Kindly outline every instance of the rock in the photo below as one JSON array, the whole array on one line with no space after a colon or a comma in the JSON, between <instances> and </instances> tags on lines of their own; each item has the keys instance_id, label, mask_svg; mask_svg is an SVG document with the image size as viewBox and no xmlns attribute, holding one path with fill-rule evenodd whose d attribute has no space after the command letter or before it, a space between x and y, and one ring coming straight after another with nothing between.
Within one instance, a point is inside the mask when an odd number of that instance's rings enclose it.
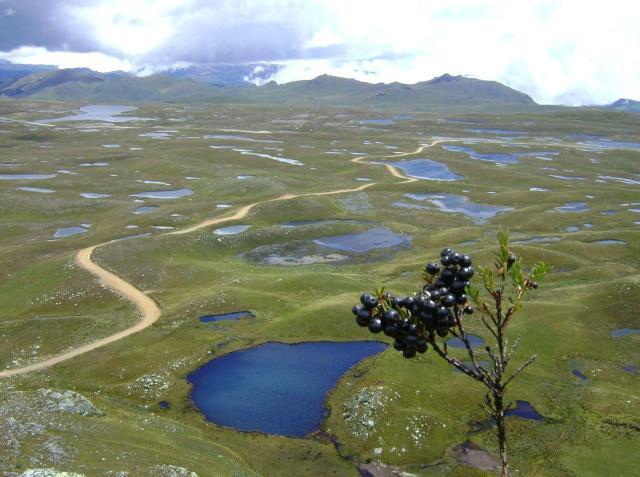
<instances>
[{"instance_id":1,"label":"rock","mask_svg":"<svg viewBox=\"0 0 640 477\"><path fill-rule=\"evenodd\" d=\"M378 461L367 463L362 463L358 465L358 470L362 477L415 477L415 474L408 473L401 470L397 467L388 466Z\"/></svg>"},{"instance_id":2,"label":"rock","mask_svg":"<svg viewBox=\"0 0 640 477\"><path fill-rule=\"evenodd\" d=\"M500 467L497 461L488 453L470 441L467 441L454 447L453 450L458 461L463 465L476 468L482 470L498 470Z\"/></svg>"},{"instance_id":3,"label":"rock","mask_svg":"<svg viewBox=\"0 0 640 477\"><path fill-rule=\"evenodd\" d=\"M70 390L67 390L61 393L50 389L39 389L38 394L45 400L44 405L49 411L60 412L64 412L86 416L102 416L105 414L99 410L86 398L80 394Z\"/></svg>"},{"instance_id":4,"label":"rock","mask_svg":"<svg viewBox=\"0 0 640 477\"><path fill-rule=\"evenodd\" d=\"M198 474L190 471L182 467L175 466L171 465L161 464L162 465L151 466L147 471L150 476L157 477L198 477Z\"/></svg>"},{"instance_id":5,"label":"rock","mask_svg":"<svg viewBox=\"0 0 640 477\"><path fill-rule=\"evenodd\" d=\"M41 469L30 469L20 474L20 477L86 477L82 474L57 471L53 469L39 468Z\"/></svg>"}]
</instances>

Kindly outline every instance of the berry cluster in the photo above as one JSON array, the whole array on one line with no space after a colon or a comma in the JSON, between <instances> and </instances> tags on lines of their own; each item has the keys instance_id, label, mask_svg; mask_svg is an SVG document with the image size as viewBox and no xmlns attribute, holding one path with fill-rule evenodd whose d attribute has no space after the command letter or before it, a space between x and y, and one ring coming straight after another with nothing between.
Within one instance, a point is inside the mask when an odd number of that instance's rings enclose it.
<instances>
[{"instance_id":1,"label":"berry cluster","mask_svg":"<svg viewBox=\"0 0 640 477\"><path fill-rule=\"evenodd\" d=\"M430 263L426 265L425 284L420 293L404 297L398 297L385 293L377 297L368 293L363 294L360 299L361 305L352 308L358 325L369 328L372 333L383 333L395 339L394 348L403 353L404 357L411 358L418 353L426 353L429 342L433 342L435 336L446 337L450 329L456 326L462 315L473 313L473 308L469 305L465 291L474 273L471 258L447 248L442 251L440 263Z\"/></svg>"}]
</instances>

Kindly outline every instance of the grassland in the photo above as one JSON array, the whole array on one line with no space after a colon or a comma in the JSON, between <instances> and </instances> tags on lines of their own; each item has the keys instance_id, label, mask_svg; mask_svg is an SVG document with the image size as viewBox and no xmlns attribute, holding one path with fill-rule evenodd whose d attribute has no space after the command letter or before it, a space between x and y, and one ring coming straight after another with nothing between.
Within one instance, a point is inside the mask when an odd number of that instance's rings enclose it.
<instances>
[{"instance_id":1,"label":"grassland","mask_svg":"<svg viewBox=\"0 0 640 477\"><path fill-rule=\"evenodd\" d=\"M338 445L324 435L296 439L233 431L206 422L190 402L186 374L217 355L272 340L285 341L371 339L356 326L349 311L361 291L381 285L400 293L416 289L423 264L447 244L472 254L476 263L491 263L497 227L508 227L514 239L553 237L545 242L513 245L525 261L545 260L556 268L510 330L522 338L520 358L536 352L539 358L514 386L511 397L530 401L546 419L540 422L511 418L511 457L518 476L638 475L637 445L640 426L640 378L621 368L640 364L640 334L613 339L609 333L616 328L640 328L639 235L639 185L598 176L638 180L640 151L586 148L576 133L640 143L639 116L582 109L533 114L455 116L469 124L444 121L444 115L417 113L415 119L384 126L363 125L360 121L381 115L367 110L274 107L143 104L132 114L156 120L126 123L61 123L50 126L0 121L0 164L0 174L24 173L58 174L49 180L1 180L0 368L14 368L35 362L131 326L138 318L132 305L101 286L74 262L76 250L131 234L152 232L149 237L115 242L95 250L94 260L152 297L163 311L159 320L144 331L51 368L0 382L5 419L18 392L31 397L39 388L72 389L91 399L105 417L68 416L62 426L49 426L43 435L23 438L19 456L0 446L0 472L7 473L39 464L94 476L124 470L139 476L158 463L183 466L202 475L357 475L356 464L374 458L419 475L491 475L459 465L450 449L468 439L494 453L493 436L478 405L482 390L429 354L409 362L390 350L357 366L342 379L327 400L329 415L322 428ZM256 247L301 242L333 234L367 230L372 222L413 237L412 249L359 256L342 265L267 266L245 258ZM442 162L465 179L453 182L403 181L370 161L411 151L444 136L457 145L472 137L496 141L471 145L480 153L558 151L549 161L527 156L517 164L498 166L434 146L417 155ZM462 215L430 209L404 209L393 205L407 193L463 194L474 202L514 208L480 224ZM232 215L244 205L264 201L238 222L253 226L241 235L217 237L209 226L186 234L168 235L152 226L187 228L208 219ZM389 403L376 414L374 428L365 433L345 419L349 404L364 388L389 397ZM0 101L0 117L30 122L68 113L78 104ZM197 321L202 314L251 309L257 318L208 326ZM175 200L145 199L144 204L134 202L134 192L191 188L195 194ZM376 184L358 192L268 201L285 194L309 194L363 186L362 177ZM228 145L303 162L302 167L212 146ZM83 235L50 241L57 227L92 224ZM283 229L287 221L351 218L365 223L340 222ZM68 452L57 463L43 445L60 435ZM469 128L505 128L528 132L516 137L470 132ZM570 202L586 202L587 211L562 213L553 210ZM142 215L132 214L137 206L158 205L158 211ZM152 131L172 131L165 140L139 136ZM51 194L15 190L22 186L50 188ZM255 141L204 138L208 135L241 136ZM85 192L109 193L106 199L85 199ZM626 244L603 245L592 242L609 239L624 240ZM576 368L589 378L583 381L571 374ZM170 410L158 407L160 400L171 402ZM413 438L411 429L420 429L421 439ZM370 156L356 164L352 158Z\"/></svg>"}]
</instances>

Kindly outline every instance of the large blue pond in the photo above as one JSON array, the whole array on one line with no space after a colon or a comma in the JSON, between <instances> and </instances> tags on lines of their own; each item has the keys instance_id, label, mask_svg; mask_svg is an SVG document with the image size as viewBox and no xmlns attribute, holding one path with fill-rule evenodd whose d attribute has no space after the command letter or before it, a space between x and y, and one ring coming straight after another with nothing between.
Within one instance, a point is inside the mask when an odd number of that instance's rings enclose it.
<instances>
[{"instance_id":1,"label":"large blue pond","mask_svg":"<svg viewBox=\"0 0 640 477\"><path fill-rule=\"evenodd\" d=\"M436 194L407 193L403 195L410 199L418 201L426 201L434 205L444 212L451 213L460 213L471 218L477 223L484 223L489 219L501 212L513 210L512 208L504 206L497 206L470 202L467 197L460 195L442 193Z\"/></svg>"},{"instance_id":2,"label":"large blue pond","mask_svg":"<svg viewBox=\"0 0 640 477\"><path fill-rule=\"evenodd\" d=\"M43 123L47 123L69 121L102 121L115 123L142 120L148 120L151 118L145 118L129 116L120 116L121 114L138 109L132 106L110 105L88 105L80 108L79 112L73 115L56 118L40 120Z\"/></svg>"},{"instance_id":3,"label":"large blue pond","mask_svg":"<svg viewBox=\"0 0 640 477\"><path fill-rule=\"evenodd\" d=\"M557 155L559 152L551 151L519 152L517 153L480 153L476 151L471 147L451 145L443 145L442 148L448 151L465 153L470 159L485 161L503 163L518 163L520 158L525 157L542 157L548 160L548 156Z\"/></svg>"},{"instance_id":4,"label":"large blue pond","mask_svg":"<svg viewBox=\"0 0 640 477\"><path fill-rule=\"evenodd\" d=\"M450 181L459 180L464 177L454 173L444 164L428 159L416 159L414 160L410 160L388 163L391 165L400 169L405 172L406 175L419 179L441 181Z\"/></svg>"},{"instance_id":5,"label":"large blue pond","mask_svg":"<svg viewBox=\"0 0 640 477\"><path fill-rule=\"evenodd\" d=\"M352 233L332 236L314 240L317 245L336 250L358 253L363 253L371 250L396 247L407 248L411 246L411 236L396 233L386 228L381 227L370 229L361 233Z\"/></svg>"},{"instance_id":6,"label":"large blue pond","mask_svg":"<svg viewBox=\"0 0 640 477\"><path fill-rule=\"evenodd\" d=\"M296 344L268 343L249 349L230 353L209 362L187 377L193 386L191 397L196 407L213 423L245 431L256 431L300 438L318 429L325 416L324 400L327 394L346 371L364 358L380 353L386 349L386 344L373 341L356 341L352 342L308 342Z\"/></svg>"}]
</instances>

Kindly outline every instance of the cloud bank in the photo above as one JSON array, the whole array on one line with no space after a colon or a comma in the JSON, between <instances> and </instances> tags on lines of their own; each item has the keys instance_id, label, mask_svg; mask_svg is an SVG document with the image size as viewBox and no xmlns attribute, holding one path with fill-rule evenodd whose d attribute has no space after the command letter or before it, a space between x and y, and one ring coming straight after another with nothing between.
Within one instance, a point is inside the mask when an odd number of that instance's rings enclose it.
<instances>
[{"instance_id":1,"label":"cloud bank","mask_svg":"<svg viewBox=\"0 0 640 477\"><path fill-rule=\"evenodd\" d=\"M280 82L311 78L323 72L371 82L417 82L445 73L469 75L499 81L525 92L541 103L587 104L611 102L619 97L640 98L640 31L636 21L640 16L640 4L626 0L600 2L569 0L516 2L505 0L397 0L393 3L371 0L111 0L0 0L0 57L14 61L88 67L102 71L117 69L147 74L176 64L272 62L283 65L271 79Z\"/></svg>"}]
</instances>

